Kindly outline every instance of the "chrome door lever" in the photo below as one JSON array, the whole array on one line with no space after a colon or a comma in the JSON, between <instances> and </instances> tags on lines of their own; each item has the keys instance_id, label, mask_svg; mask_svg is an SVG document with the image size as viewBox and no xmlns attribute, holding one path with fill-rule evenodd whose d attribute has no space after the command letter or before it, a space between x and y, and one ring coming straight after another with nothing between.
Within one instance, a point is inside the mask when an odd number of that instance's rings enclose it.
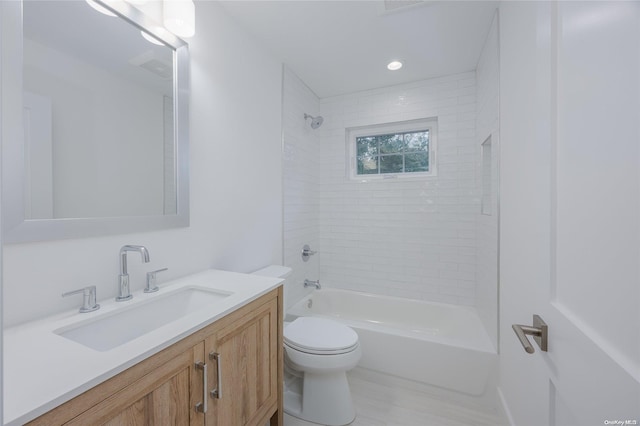
<instances>
[{"instance_id":1,"label":"chrome door lever","mask_svg":"<svg viewBox=\"0 0 640 426\"><path fill-rule=\"evenodd\" d=\"M526 336L527 335L532 335L536 343L537 343L541 350L546 352L548 349L548 326L539 315L533 314L533 326L515 324L511 325L513 329L524 348L526 352L530 354L536 352Z\"/></svg>"}]
</instances>

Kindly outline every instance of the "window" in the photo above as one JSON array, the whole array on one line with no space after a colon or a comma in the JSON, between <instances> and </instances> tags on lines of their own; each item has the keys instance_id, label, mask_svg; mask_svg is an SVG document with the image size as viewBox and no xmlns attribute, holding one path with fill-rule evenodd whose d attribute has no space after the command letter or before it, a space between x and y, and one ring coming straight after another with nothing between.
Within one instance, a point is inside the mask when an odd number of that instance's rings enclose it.
<instances>
[{"instance_id":1,"label":"window","mask_svg":"<svg viewBox=\"0 0 640 426\"><path fill-rule=\"evenodd\" d=\"M348 129L347 138L350 147L351 167L351 178L357 179L410 177L429 176L435 175L435 150L437 121L433 119L393 123L382 125Z\"/></svg>"}]
</instances>

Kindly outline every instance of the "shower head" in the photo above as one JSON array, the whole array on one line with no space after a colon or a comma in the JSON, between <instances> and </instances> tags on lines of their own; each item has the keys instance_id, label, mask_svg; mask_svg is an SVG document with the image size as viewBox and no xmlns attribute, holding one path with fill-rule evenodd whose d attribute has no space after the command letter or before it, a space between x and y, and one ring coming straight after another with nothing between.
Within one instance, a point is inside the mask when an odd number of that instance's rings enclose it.
<instances>
[{"instance_id":1,"label":"shower head","mask_svg":"<svg viewBox=\"0 0 640 426\"><path fill-rule=\"evenodd\" d=\"M309 118L311 119L311 127L312 129L316 129L320 127L322 125L324 118L321 116L314 117L310 115L305 113L304 116L305 120Z\"/></svg>"}]
</instances>

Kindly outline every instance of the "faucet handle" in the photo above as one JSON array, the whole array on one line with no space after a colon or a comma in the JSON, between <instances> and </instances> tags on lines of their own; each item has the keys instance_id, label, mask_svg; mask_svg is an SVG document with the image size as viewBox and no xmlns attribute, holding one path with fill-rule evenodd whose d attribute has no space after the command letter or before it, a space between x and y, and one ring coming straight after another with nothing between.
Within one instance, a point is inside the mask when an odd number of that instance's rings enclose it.
<instances>
[{"instance_id":1,"label":"faucet handle","mask_svg":"<svg viewBox=\"0 0 640 426\"><path fill-rule=\"evenodd\" d=\"M156 283L156 275L158 272L162 272L168 270L168 268L161 268L163 269L154 270L156 271L147 272L146 277L146 286L144 290L145 293L152 293L157 291L160 289L155 285Z\"/></svg>"},{"instance_id":2,"label":"faucet handle","mask_svg":"<svg viewBox=\"0 0 640 426\"><path fill-rule=\"evenodd\" d=\"M302 259L305 263L306 262L309 260L310 256L314 255L318 252L310 249L310 246L307 244L306 243L303 247L301 254Z\"/></svg>"},{"instance_id":3,"label":"faucet handle","mask_svg":"<svg viewBox=\"0 0 640 426\"><path fill-rule=\"evenodd\" d=\"M96 303L96 286L95 285L91 286L88 286L80 289L62 293L62 297L66 297L68 296L83 293L83 303L79 310L80 313L85 313L94 311L99 309L100 305Z\"/></svg>"}]
</instances>

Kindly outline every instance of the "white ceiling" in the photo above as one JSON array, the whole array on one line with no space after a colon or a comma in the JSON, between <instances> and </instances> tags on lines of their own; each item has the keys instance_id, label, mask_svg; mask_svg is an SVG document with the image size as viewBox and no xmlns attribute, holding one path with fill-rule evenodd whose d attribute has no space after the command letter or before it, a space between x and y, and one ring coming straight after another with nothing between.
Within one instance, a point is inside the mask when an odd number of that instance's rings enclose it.
<instances>
[{"instance_id":1,"label":"white ceiling","mask_svg":"<svg viewBox=\"0 0 640 426\"><path fill-rule=\"evenodd\" d=\"M220 2L232 17L285 63L321 98L474 70L497 6L498 1L426 1L340 0L250 1L224 0ZM386 64L395 58L405 62L401 70L393 72L386 70ZM385 3L397 7L391 11L385 9Z\"/></svg>"}]
</instances>

